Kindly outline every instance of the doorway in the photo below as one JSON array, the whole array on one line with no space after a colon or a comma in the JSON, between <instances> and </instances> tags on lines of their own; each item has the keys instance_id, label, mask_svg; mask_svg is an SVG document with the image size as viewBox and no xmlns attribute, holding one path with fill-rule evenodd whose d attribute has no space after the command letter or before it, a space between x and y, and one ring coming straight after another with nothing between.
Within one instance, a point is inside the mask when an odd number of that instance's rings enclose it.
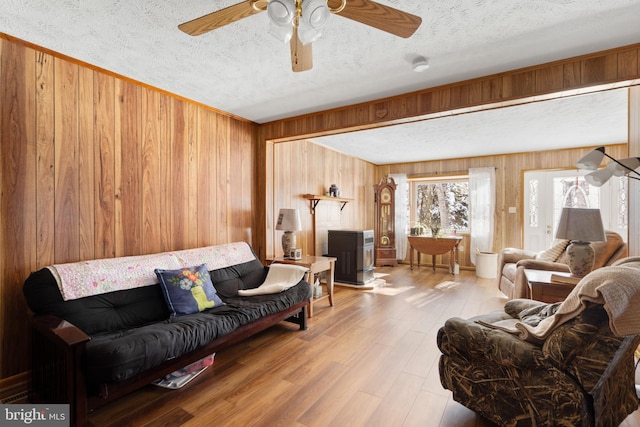
<instances>
[{"instance_id":1,"label":"doorway","mask_svg":"<svg viewBox=\"0 0 640 427\"><path fill-rule=\"evenodd\" d=\"M524 248L536 252L550 248L554 240L557 224L563 207L590 208L599 208L602 216L604 228L619 233L626 242L627 234L628 205L627 200L627 178L613 178L600 188L589 185L583 178L587 171L575 170L554 170L552 171L530 171L524 173L524 216L523 220L524 236Z\"/></svg>"}]
</instances>

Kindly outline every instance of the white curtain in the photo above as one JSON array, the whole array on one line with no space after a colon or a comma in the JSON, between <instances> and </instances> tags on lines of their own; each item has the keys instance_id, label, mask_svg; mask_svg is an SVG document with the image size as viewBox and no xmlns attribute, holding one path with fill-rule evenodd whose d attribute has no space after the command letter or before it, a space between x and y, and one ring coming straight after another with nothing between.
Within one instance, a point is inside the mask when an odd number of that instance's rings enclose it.
<instances>
[{"instance_id":1,"label":"white curtain","mask_svg":"<svg viewBox=\"0 0 640 427\"><path fill-rule=\"evenodd\" d=\"M493 248L494 224L495 200L495 168L491 167L484 168L475 168L469 169L470 214L470 229L471 233L470 248L470 256L471 262L476 265L476 252L491 252Z\"/></svg>"},{"instance_id":2,"label":"white curtain","mask_svg":"<svg viewBox=\"0 0 640 427\"><path fill-rule=\"evenodd\" d=\"M408 182L406 174L390 174L389 177L393 178L397 186L395 193L395 209L394 213L395 217L395 230L396 252L396 257L399 261L405 259L407 248L407 234L409 218L408 217L409 212L408 199Z\"/></svg>"}]
</instances>

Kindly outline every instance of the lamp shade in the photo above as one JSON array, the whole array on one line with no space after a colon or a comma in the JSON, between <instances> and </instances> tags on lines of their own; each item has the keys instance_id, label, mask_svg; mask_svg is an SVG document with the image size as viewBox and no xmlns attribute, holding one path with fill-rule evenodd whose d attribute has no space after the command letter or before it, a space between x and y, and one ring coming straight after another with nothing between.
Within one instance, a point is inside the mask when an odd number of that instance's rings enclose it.
<instances>
[{"instance_id":1,"label":"lamp shade","mask_svg":"<svg viewBox=\"0 0 640 427\"><path fill-rule=\"evenodd\" d=\"M596 170L600 165L605 155L605 147L600 147L591 151L577 161L576 166L581 169L592 170Z\"/></svg>"},{"instance_id":2,"label":"lamp shade","mask_svg":"<svg viewBox=\"0 0 640 427\"><path fill-rule=\"evenodd\" d=\"M631 172L640 167L640 158L636 157L631 157L629 158L621 159L617 161L611 163L615 164L615 168L614 175L617 176L623 176Z\"/></svg>"},{"instance_id":3,"label":"lamp shade","mask_svg":"<svg viewBox=\"0 0 640 427\"><path fill-rule=\"evenodd\" d=\"M304 21L300 21L298 28L298 37L302 45L307 45L319 39L322 35L321 31L316 29L312 27Z\"/></svg>"},{"instance_id":4,"label":"lamp shade","mask_svg":"<svg viewBox=\"0 0 640 427\"><path fill-rule=\"evenodd\" d=\"M599 209L575 208L563 208L555 237L558 239L564 239L584 242L601 241L605 241L606 237Z\"/></svg>"},{"instance_id":5,"label":"lamp shade","mask_svg":"<svg viewBox=\"0 0 640 427\"><path fill-rule=\"evenodd\" d=\"M285 25L281 26L274 23L270 21L269 29L269 33L274 37L282 42L286 43L290 41L292 37L293 33L293 25Z\"/></svg>"},{"instance_id":6,"label":"lamp shade","mask_svg":"<svg viewBox=\"0 0 640 427\"><path fill-rule=\"evenodd\" d=\"M297 12L294 0L271 0L268 4L267 9L267 13L271 21L275 24L281 26L287 25L291 25L295 16Z\"/></svg>"},{"instance_id":7,"label":"lamp shade","mask_svg":"<svg viewBox=\"0 0 640 427\"><path fill-rule=\"evenodd\" d=\"M276 230L291 231L298 231L302 230L300 215L298 209L280 209L278 219L276 226Z\"/></svg>"},{"instance_id":8,"label":"lamp shade","mask_svg":"<svg viewBox=\"0 0 640 427\"><path fill-rule=\"evenodd\" d=\"M304 0L302 4L302 17L305 23L317 31L324 26L330 15L330 11L325 0Z\"/></svg>"},{"instance_id":9,"label":"lamp shade","mask_svg":"<svg viewBox=\"0 0 640 427\"><path fill-rule=\"evenodd\" d=\"M613 168L606 167L594 171L589 173L585 175L585 181L589 184L596 187L600 187L604 184L613 176L614 172Z\"/></svg>"}]
</instances>

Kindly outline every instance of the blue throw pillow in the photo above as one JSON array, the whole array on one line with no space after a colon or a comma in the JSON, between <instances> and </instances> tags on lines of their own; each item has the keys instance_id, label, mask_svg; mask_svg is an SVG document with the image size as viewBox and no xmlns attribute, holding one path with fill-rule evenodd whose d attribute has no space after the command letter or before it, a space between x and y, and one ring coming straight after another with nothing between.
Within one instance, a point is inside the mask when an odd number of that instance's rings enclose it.
<instances>
[{"instance_id":1,"label":"blue throw pillow","mask_svg":"<svg viewBox=\"0 0 640 427\"><path fill-rule=\"evenodd\" d=\"M172 316L178 316L196 313L215 306L224 305L212 283L206 264L198 266L182 268L177 270L168 270L156 269L154 270L157 276L170 312Z\"/></svg>"}]
</instances>

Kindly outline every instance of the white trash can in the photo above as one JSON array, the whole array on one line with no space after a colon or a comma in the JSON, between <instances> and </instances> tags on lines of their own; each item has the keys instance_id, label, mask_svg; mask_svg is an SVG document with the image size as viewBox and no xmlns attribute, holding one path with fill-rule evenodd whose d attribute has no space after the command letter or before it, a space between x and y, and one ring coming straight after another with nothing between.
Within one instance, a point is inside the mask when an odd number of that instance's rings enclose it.
<instances>
[{"instance_id":1,"label":"white trash can","mask_svg":"<svg viewBox=\"0 0 640 427\"><path fill-rule=\"evenodd\" d=\"M479 278L495 279L497 276L497 264L498 254L491 252L480 252L476 254L476 276Z\"/></svg>"}]
</instances>

